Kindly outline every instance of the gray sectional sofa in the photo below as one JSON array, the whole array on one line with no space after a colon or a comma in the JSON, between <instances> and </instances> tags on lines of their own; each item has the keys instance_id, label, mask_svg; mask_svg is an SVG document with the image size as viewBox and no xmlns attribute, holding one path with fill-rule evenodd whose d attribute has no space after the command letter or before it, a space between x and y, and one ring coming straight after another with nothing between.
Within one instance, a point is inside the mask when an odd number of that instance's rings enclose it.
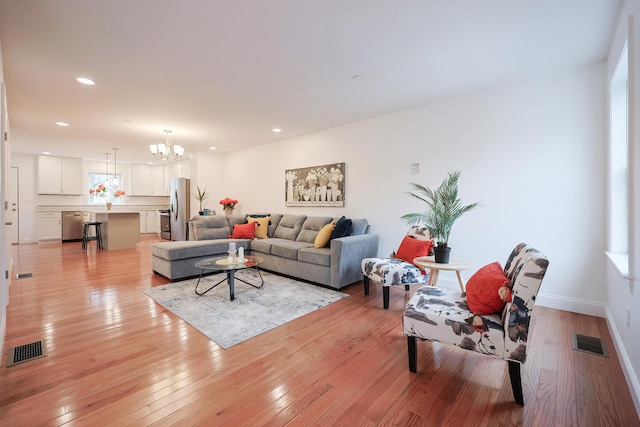
<instances>
[{"instance_id":1,"label":"gray sectional sofa","mask_svg":"<svg viewBox=\"0 0 640 427\"><path fill-rule=\"evenodd\" d=\"M270 214L266 239L230 239L234 225L246 223L246 215L220 215L196 217L190 221L189 230L190 240L156 243L152 245L152 268L154 272L174 281L198 276L202 271L194 266L197 261L207 258L226 256L230 242L236 242L236 246L245 248L245 254L257 256L265 261L259 268L339 289L352 283L362 280L361 263L362 259L377 256L379 236L367 233L368 225L367 219L352 219L352 229L349 236L332 239L327 247L321 248L314 247L315 239L322 227L335 219L331 217L282 214Z\"/></svg>"}]
</instances>

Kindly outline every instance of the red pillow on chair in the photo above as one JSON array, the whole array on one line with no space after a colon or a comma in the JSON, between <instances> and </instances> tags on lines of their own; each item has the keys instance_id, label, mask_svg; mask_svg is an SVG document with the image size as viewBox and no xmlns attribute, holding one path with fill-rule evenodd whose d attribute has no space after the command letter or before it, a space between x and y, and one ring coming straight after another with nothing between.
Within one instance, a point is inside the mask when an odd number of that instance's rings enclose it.
<instances>
[{"instance_id":1,"label":"red pillow on chair","mask_svg":"<svg viewBox=\"0 0 640 427\"><path fill-rule=\"evenodd\" d=\"M256 226L257 222L251 222L246 224L237 224L234 226L232 235L229 236L229 238L240 239L244 238L245 239L254 239L255 235Z\"/></svg>"},{"instance_id":2,"label":"red pillow on chair","mask_svg":"<svg viewBox=\"0 0 640 427\"><path fill-rule=\"evenodd\" d=\"M468 281L466 285L466 294L469 310L475 314L480 315L486 315L500 312L504 307L506 303L499 295L498 290L503 287L511 288L510 282L505 276L502 268L498 262L494 262L483 267L476 272Z\"/></svg>"},{"instance_id":3,"label":"red pillow on chair","mask_svg":"<svg viewBox=\"0 0 640 427\"><path fill-rule=\"evenodd\" d=\"M396 258L406 261L413 264L413 259L417 257L431 255L433 244L432 240L419 240L409 236L405 236L396 254Z\"/></svg>"}]
</instances>

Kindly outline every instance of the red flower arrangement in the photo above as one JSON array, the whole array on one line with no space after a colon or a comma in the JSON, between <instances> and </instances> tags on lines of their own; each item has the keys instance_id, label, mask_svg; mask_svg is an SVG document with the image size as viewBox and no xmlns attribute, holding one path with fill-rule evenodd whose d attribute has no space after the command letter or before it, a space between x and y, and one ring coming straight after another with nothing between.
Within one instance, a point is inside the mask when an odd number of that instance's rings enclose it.
<instances>
[{"instance_id":1,"label":"red flower arrangement","mask_svg":"<svg viewBox=\"0 0 640 427\"><path fill-rule=\"evenodd\" d=\"M237 199L226 198L219 201L220 204L223 205L223 210L231 210L235 209L235 206L239 203Z\"/></svg>"},{"instance_id":2,"label":"red flower arrangement","mask_svg":"<svg viewBox=\"0 0 640 427\"><path fill-rule=\"evenodd\" d=\"M126 195L125 191L121 190L116 190L115 192L111 193L103 184L99 184L95 189L90 189L89 191L90 195L96 195L102 198L106 198L109 202L111 198L117 198Z\"/></svg>"}]
</instances>

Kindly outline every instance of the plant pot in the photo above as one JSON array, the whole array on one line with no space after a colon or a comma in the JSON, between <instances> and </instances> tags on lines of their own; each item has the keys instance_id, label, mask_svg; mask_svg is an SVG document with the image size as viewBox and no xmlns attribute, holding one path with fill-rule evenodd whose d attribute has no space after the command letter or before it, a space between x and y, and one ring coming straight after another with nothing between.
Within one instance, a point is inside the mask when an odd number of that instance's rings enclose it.
<instances>
[{"instance_id":1,"label":"plant pot","mask_svg":"<svg viewBox=\"0 0 640 427\"><path fill-rule=\"evenodd\" d=\"M447 246L443 246L437 245L433 250L434 252L435 262L445 264L449 263L449 260L451 248Z\"/></svg>"}]
</instances>

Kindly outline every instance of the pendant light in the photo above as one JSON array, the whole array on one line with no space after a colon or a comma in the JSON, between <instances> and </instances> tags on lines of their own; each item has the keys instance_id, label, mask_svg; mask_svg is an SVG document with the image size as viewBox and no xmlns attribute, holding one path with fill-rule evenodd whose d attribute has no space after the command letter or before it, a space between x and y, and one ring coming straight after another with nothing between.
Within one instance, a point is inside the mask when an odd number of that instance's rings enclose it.
<instances>
[{"instance_id":1,"label":"pendant light","mask_svg":"<svg viewBox=\"0 0 640 427\"><path fill-rule=\"evenodd\" d=\"M182 157L184 153L184 148L179 145L173 145L171 137L172 130L164 130L166 135L165 139L165 143L154 144L150 145L150 149L154 157L160 160L176 160Z\"/></svg>"},{"instance_id":2,"label":"pendant light","mask_svg":"<svg viewBox=\"0 0 640 427\"><path fill-rule=\"evenodd\" d=\"M119 189L119 180L117 177L117 154L118 148L113 148L114 154L114 176L112 182L112 186L117 189L118 187Z\"/></svg>"},{"instance_id":3,"label":"pendant light","mask_svg":"<svg viewBox=\"0 0 640 427\"><path fill-rule=\"evenodd\" d=\"M105 182L104 184L105 188L109 188L110 186L108 170L108 166L109 158L110 153L106 152L108 153L105 153L106 158L105 163Z\"/></svg>"}]
</instances>

